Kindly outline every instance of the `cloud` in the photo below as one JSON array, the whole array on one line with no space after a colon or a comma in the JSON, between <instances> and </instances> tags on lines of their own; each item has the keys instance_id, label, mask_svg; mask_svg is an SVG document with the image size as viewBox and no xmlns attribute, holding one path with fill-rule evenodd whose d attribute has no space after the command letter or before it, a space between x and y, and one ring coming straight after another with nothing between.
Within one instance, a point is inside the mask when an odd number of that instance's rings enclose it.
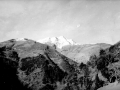
<instances>
[{"instance_id":1,"label":"cloud","mask_svg":"<svg viewBox=\"0 0 120 90\"><path fill-rule=\"evenodd\" d=\"M81 0L53 0L47 1L49 0L42 1L34 0L36 1L30 0L31 1L27 0L18 1L20 0L14 1L9 1L5 0L7 1L0 1L0 30L2 35L0 36L0 40L12 38L18 38L25 37L37 40L38 39L42 39L42 38L55 36L64 35L65 37L74 39L74 40L83 44L89 42L87 43L105 42L109 43L116 42L120 38L118 33L120 32L119 30L120 28L119 26L120 22L119 15L120 17L120 9L119 11L120 5L119 7L120 2L116 1L117 2L109 1L99 1L91 0L93 1Z\"/></svg>"}]
</instances>

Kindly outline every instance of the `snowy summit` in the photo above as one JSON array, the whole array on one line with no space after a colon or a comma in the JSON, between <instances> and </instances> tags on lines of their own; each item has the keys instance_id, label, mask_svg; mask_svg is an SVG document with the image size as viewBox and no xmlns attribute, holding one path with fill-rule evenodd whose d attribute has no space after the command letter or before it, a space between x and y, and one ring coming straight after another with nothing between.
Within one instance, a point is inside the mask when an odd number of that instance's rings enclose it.
<instances>
[{"instance_id":1,"label":"snowy summit","mask_svg":"<svg viewBox=\"0 0 120 90\"><path fill-rule=\"evenodd\" d=\"M69 45L79 45L71 39L67 39L63 36L58 36L60 37L50 37L52 38L48 37L47 38L40 40L38 40L38 42L46 44L44 43L51 43L56 45L58 49L59 47L60 49L64 46Z\"/></svg>"}]
</instances>

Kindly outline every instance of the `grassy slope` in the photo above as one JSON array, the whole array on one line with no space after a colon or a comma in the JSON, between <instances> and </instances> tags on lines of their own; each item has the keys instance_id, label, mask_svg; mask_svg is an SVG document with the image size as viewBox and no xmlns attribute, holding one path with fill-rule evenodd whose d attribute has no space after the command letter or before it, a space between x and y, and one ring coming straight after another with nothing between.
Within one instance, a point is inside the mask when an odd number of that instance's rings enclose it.
<instances>
[{"instance_id":1,"label":"grassy slope","mask_svg":"<svg viewBox=\"0 0 120 90\"><path fill-rule=\"evenodd\" d=\"M95 44L81 45L71 46L67 46L63 47L63 49L61 51L62 54L78 62L79 63L83 62L86 63L87 63L88 59L89 61L90 56L95 55L97 55L98 57L100 49L105 49L111 46L108 44L101 43L99 44Z\"/></svg>"}]
</instances>

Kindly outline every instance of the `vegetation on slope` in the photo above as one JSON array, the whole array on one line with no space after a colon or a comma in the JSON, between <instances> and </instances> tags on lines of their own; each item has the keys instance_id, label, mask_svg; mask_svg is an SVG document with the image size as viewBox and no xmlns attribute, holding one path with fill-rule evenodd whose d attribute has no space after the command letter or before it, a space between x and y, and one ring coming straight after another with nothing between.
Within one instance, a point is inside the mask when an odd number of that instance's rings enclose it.
<instances>
[{"instance_id":1,"label":"vegetation on slope","mask_svg":"<svg viewBox=\"0 0 120 90\"><path fill-rule=\"evenodd\" d=\"M31 40L24 41L20 41L10 40L11 41L4 42L0 44L0 63L1 77L0 84L1 82L1 87L7 90L96 90L109 84L109 83L120 82L120 56L119 43L116 44L105 50L100 50L100 55L98 56L94 55L90 57L90 59L86 64L82 63L79 64L75 62L63 55L58 52L53 48L46 45L35 42Z\"/></svg>"}]
</instances>

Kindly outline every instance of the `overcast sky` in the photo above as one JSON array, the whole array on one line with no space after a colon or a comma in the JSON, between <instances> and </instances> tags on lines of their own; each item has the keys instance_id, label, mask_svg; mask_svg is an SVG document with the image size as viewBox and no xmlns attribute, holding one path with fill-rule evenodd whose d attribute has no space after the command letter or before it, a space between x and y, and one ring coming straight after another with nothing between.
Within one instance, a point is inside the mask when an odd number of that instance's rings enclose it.
<instances>
[{"instance_id":1,"label":"overcast sky","mask_svg":"<svg viewBox=\"0 0 120 90\"><path fill-rule=\"evenodd\" d=\"M23 37L31 39L36 40L42 39L48 37L61 36L61 35L67 38L72 39L77 42L82 44L91 43L108 43L112 44L118 42L116 41L120 41L120 1L118 0L5 0L0 0L0 41L2 41L14 38L23 38Z\"/></svg>"}]
</instances>

